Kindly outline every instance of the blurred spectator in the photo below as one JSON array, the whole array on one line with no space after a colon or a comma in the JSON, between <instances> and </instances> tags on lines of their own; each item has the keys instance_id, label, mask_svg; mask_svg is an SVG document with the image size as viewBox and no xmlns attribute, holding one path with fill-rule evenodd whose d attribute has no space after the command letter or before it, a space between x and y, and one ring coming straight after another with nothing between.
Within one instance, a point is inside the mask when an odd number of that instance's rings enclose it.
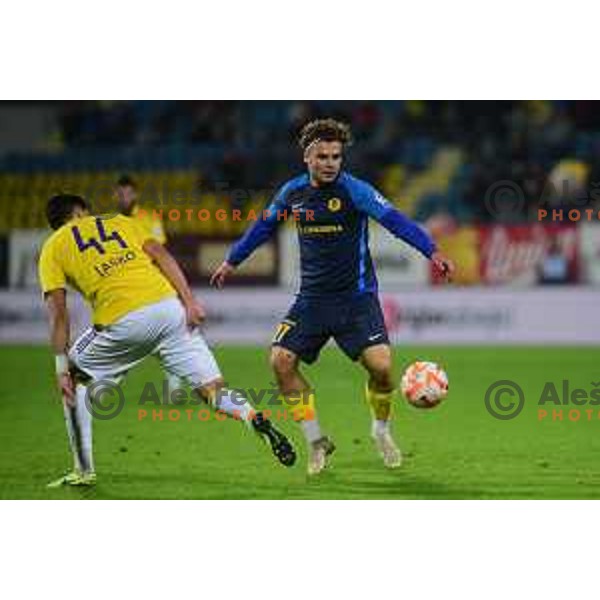
<instances>
[{"instance_id":1,"label":"blurred spectator","mask_svg":"<svg viewBox=\"0 0 600 600\"><path fill-rule=\"evenodd\" d=\"M538 270L538 282L542 284L551 285L568 284L571 280L569 265L569 260L562 250L558 237L554 236L547 247Z\"/></svg>"}]
</instances>

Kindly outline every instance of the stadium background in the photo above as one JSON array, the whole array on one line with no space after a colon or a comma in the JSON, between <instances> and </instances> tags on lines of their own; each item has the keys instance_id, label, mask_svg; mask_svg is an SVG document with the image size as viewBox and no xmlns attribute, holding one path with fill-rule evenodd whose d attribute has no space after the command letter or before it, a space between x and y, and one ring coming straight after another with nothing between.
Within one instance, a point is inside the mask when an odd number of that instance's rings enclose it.
<instances>
[{"instance_id":1,"label":"stadium background","mask_svg":"<svg viewBox=\"0 0 600 600\"><path fill-rule=\"evenodd\" d=\"M114 207L111 188L120 173L128 173L139 182L141 205L162 215L170 246L195 286L206 286L209 272L223 256L227 247L250 223L215 219L216 208L262 209L276 186L303 168L294 139L301 124L314 116L333 115L352 123L357 144L349 152L349 168L377 185L400 209L428 227L459 266L455 284L461 291L429 293L433 285L427 263L374 225L370 231L389 325L397 341L517 341L598 342L600 333L587 327L589 312L570 309L576 303L594 304L597 296L589 293L600 283L600 231L598 219L570 222L567 209L600 206L600 191L593 187L600 184L600 117L595 102L209 102L112 102L4 103L0 110L0 287L20 294L3 295L0 338L4 342L42 340L46 330L36 301L29 299L37 284L35 264L39 247L46 234L43 207L49 195L62 190L84 193L100 213ZM250 289L252 294L204 295L215 310L211 324L216 338L234 342L266 342L273 326L273 315L281 312L295 287L297 260L293 227L287 226L241 270L234 287ZM185 208L210 210L211 219L185 218ZM552 209L564 209L562 221L551 221ZM540 224L537 209L548 208L548 218ZM240 301L249 309L239 314Z\"/></svg>"},{"instance_id":2,"label":"stadium background","mask_svg":"<svg viewBox=\"0 0 600 600\"><path fill-rule=\"evenodd\" d=\"M457 277L452 286L441 286L432 278L428 263L372 223L371 238L388 326L399 353L398 368L419 355L440 360L449 369L452 397L461 396L461 406L442 407L435 415L406 414L403 426L413 455L426 443L433 456L402 490L368 477L348 491L338 479L318 490L266 477L258 497L596 497L600 489L594 424L559 423L532 457L530 422L496 423L486 414L481 400L488 384L510 376L537 388L552 374L589 384L597 374L600 329L597 316L600 280L600 222L568 219L569 210L600 209L600 105L586 101L463 102L459 101L304 101L272 102L72 101L68 102L2 102L0 106L0 353L4 367L0 407L7 446L2 497L38 497L38 482L48 473L37 452L23 445L21 470L12 471L17 430L46 422L32 415L53 384L44 310L37 287L36 260L47 231L43 214L46 198L60 190L85 194L97 210L110 212L114 182L125 172L138 182L143 208L161 211L169 245L209 308L206 332L222 363L248 386L270 382L265 347L296 286L297 260L293 227L287 225L245 265L223 293L207 289L208 274L222 259L228 244L248 226L247 222L169 218L170 210L262 209L275 187L303 168L294 137L302 123L316 116L335 116L351 122L356 140L348 155L347 168L373 183L403 211L429 228L441 247L457 262ZM469 453L496 453L510 427L513 458L486 485L457 474L454 483L432 484L438 472L452 473L453 460L466 449L464 432L473 426L482 434ZM340 428L345 395L360 395L361 379L331 350L316 369L315 380L331 398L323 401L324 413ZM109 430L102 424L105 459L118 474L125 455L132 461L130 432L124 424ZM357 405L340 440L355 468L362 469L365 450L357 443L366 426L364 407ZM117 477L109 497L198 497L197 488L143 486L131 493ZM547 484L548 455L554 443L571 450L580 467L571 477L565 468ZM64 457L60 413L44 409L50 420L44 452L52 448L57 469ZM204 496L248 497L242 486L219 480ZM85 308L74 298L74 330L87 321ZM148 366L133 378L132 389L146 377L161 377ZM539 222L539 207L563 217ZM168 473L184 472L190 465L169 462ZM164 445L164 430L146 433ZM517 466L523 456L534 472ZM218 480L216 455L213 483ZM207 478L199 464L199 478Z\"/></svg>"}]
</instances>

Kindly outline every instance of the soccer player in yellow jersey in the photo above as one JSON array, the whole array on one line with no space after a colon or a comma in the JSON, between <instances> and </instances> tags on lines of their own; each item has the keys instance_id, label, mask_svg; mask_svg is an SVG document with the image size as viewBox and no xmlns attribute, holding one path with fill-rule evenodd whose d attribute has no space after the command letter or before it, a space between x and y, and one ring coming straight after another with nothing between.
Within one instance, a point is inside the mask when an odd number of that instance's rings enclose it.
<instances>
[{"instance_id":1,"label":"soccer player in yellow jersey","mask_svg":"<svg viewBox=\"0 0 600 600\"><path fill-rule=\"evenodd\" d=\"M295 453L288 440L259 412L255 416L249 403L227 390L215 359L197 328L205 316L204 309L194 297L184 276L173 257L130 218L120 215L105 218L90 216L87 204L83 198L73 195L59 195L51 198L47 205L47 219L54 232L43 245L39 261L39 279L49 313L51 342L55 355L57 382L63 397L66 424L74 460L74 470L52 484L87 485L96 483L92 447L92 416L87 407L88 386L99 381L118 383L127 372L149 355L157 355L166 371L185 380L199 396L216 409L243 420L269 442L274 454L283 465L290 466L295 462ZM69 319L66 300L67 285L80 292L91 305L94 323L72 346L69 341Z\"/></svg>"}]
</instances>

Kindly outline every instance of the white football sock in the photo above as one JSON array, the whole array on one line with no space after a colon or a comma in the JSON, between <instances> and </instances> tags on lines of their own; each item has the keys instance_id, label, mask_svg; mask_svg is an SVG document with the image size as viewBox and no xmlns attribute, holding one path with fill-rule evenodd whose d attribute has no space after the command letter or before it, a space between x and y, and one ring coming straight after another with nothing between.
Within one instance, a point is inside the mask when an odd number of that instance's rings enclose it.
<instances>
[{"instance_id":1,"label":"white football sock","mask_svg":"<svg viewBox=\"0 0 600 600\"><path fill-rule=\"evenodd\" d=\"M300 424L305 437L308 443L312 443L323 437L321 432L319 423L317 419L313 418L314 419L305 420L301 421Z\"/></svg>"},{"instance_id":2,"label":"white football sock","mask_svg":"<svg viewBox=\"0 0 600 600\"><path fill-rule=\"evenodd\" d=\"M64 414L69 443L74 462L74 470L82 472L82 464L80 456L80 445L79 441L78 430L75 419L76 420L75 409L63 404Z\"/></svg>"},{"instance_id":3,"label":"white football sock","mask_svg":"<svg viewBox=\"0 0 600 600\"><path fill-rule=\"evenodd\" d=\"M383 435L389 431L390 420L373 420L372 427L372 435L377 436Z\"/></svg>"},{"instance_id":4,"label":"white football sock","mask_svg":"<svg viewBox=\"0 0 600 600\"><path fill-rule=\"evenodd\" d=\"M75 421L79 431L79 443L81 470L85 472L93 472L94 468L92 438L92 415L86 405L87 386L79 384L76 387L76 405L74 410L75 416Z\"/></svg>"},{"instance_id":5,"label":"white football sock","mask_svg":"<svg viewBox=\"0 0 600 600\"><path fill-rule=\"evenodd\" d=\"M169 404L173 404L172 399L173 392L177 390L186 390L186 384L184 380L178 376L172 374L168 374L167 377L169 397Z\"/></svg>"},{"instance_id":6,"label":"white football sock","mask_svg":"<svg viewBox=\"0 0 600 600\"><path fill-rule=\"evenodd\" d=\"M255 412L248 400L243 397L237 392L234 396L233 391L223 388L219 390L218 389L215 400L215 409L222 411L229 415L247 422L252 419Z\"/></svg>"}]
</instances>

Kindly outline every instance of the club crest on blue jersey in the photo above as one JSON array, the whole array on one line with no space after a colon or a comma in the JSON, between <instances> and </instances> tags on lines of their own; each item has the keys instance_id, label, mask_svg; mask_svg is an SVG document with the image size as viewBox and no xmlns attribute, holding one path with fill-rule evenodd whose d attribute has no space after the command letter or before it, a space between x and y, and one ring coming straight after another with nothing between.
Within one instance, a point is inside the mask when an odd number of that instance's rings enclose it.
<instances>
[{"instance_id":1,"label":"club crest on blue jersey","mask_svg":"<svg viewBox=\"0 0 600 600\"><path fill-rule=\"evenodd\" d=\"M342 201L338 198L332 198L327 201L327 208L328 208L330 212L337 212L341 209L342 205Z\"/></svg>"}]
</instances>

